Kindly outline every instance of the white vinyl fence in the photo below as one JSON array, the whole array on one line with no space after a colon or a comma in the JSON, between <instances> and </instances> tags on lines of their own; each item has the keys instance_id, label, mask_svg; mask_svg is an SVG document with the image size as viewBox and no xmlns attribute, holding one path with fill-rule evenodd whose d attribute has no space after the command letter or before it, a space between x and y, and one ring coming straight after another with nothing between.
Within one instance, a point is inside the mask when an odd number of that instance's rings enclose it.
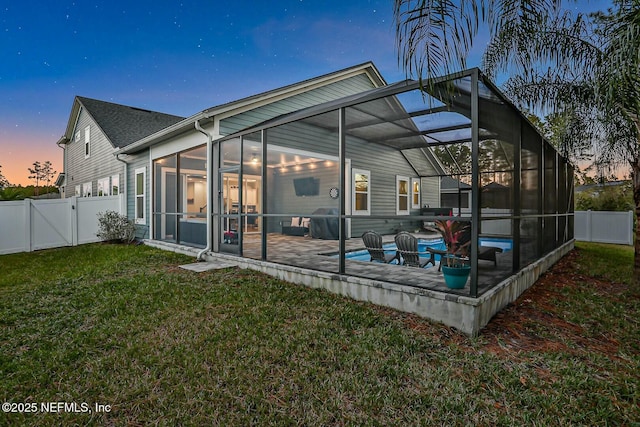
<instances>
[{"instance_id":1,"label":"white vinyl fence","mask_svg":"<svg viewBox=\"0 0 640 427\"><path fill-rule=\"evenodd\" d=\"M27 252L42 249L75 245L100 241L97 236L98 224L97 213L109 210L124 213L126 208L124 194L116 196L84 198L71 197L66 199L5 201L0 202L0 254Z\"/></svg>"},{"instance_id":2,"label":"white vinyl fence","mask_svg":"<svg viewBox=\"0 0 640 427\"><path fill-rule=\"evenodd\" d=\"M634 218L633 211L621 212L599 211L575 211L574 232L575 239L579 241L632 245L634 240ZM483 233L495 235L510 235L511 231L511 220L491 220L491 216L509 216L511 211L502 209L492 209L482 208L482 215L483 219L482 228ZM471 210L467 208L462 209L462 216L471 216Z\"/></svg>"},{"instance_id":3,"label":"white vinyl fence","mask_svg":"<svg viewBox=\"0 0 640 427\"><path fill-rule=\"evenodd\" d=\"M575 211L574 234L575 239L581 241L633 245L634 228L633 227L633 212L583 211Z\"/></svg>"}]
</instances>

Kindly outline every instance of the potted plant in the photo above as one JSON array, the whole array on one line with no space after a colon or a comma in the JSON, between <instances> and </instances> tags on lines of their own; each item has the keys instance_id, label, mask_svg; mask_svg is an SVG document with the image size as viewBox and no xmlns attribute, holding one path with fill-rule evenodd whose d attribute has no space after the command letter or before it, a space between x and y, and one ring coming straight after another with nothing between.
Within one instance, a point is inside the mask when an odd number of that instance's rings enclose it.
<instances>
[{"instance_id":1,"label":"potted plant","mask_svg":"<svg viewBox=\"0 0 640 427\"><path fill-rule=\"evenodd\" d=\"M455 289L460 289L465 287L470 272L469 257L470 235L469 237L470 225L467 221L442 220L436 220L432 229L438 232L442 235L446 248L446 253L441 260L441 267L445 280L446 285L450 288Z\"/></svg>"}]
</instances>

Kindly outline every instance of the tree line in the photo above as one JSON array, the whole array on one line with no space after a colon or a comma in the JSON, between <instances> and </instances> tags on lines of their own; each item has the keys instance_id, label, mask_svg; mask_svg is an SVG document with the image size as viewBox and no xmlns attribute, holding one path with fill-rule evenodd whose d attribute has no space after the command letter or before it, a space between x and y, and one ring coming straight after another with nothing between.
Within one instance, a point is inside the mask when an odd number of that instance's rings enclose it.
<instances>
[{"instance_id":1,"label":"tree line","mask_svg":"<svg viewBox=\"0 0 640 427\"><path fill-rule=\"evenodd\" d=\"M40 161L36 161L27 169L29 173L29 179L34 181L35 185L25 186L26 187L12 185L2 173L2 165L0 165L0 200L20 200L25 198L34 197L45 194L58 192L58 188L50 184L57 173L54 169L50 161L46 161L42 163Z\"/></svg>"}]
</instances>

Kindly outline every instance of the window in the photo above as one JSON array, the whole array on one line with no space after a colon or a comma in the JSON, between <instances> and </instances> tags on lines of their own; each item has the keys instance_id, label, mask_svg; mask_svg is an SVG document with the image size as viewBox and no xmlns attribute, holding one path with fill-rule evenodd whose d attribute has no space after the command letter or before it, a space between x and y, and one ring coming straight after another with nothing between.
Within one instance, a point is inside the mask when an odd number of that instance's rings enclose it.
<instances>
[{"instance_id":1,"label":"window","mask_svg":"<svg viewBox=\"0 0 640 427\"><path fill-rule=\"evenodd\" d=\"M396 176L396 193L397 197L396 202L396 215L409 215L410 182L409 177Z\"/></svg>"},{"instance_id":2,"label":"window","mask_svg":"<svg viewBox=\"0 0 640 427\"><path fill-rule=\"evenodd\" d=\"M92 183L90 182L86 183L83 183L82 186L82 197L92 197Z\"/></svg>"},{"instance_id":3,"label":"window","mask_svg":"<svg viewBox=\"0 0 640 427\"><path fill-rule=\"evenodd\" d=\"M146 174L146 168L140 168L135 170L135 224L146 224L145 209L146 203L145 196Z\"/></svg>"},{"instance_id":4,"label":"window","mask_svg":"<svg viewBox=\"0 0 640 427\"><path fill-rule=\"evenodd\" d=\"M97 181L97 196L108 196L110 195L109 190L110 190L109 181L109 177L107 177Z\"/></svg>"},{"instance_id":5,"label":"window","mask_svg":"<svg viewBox=\"0 0 640 427\"><path fill-rule=\"evenodd\" d=\"M119 176L118 174L111 176L111 195L118 195L120 194L119 187Z\"/></svg>"},{"instance_id":6,"label":"window","mask_svg":"<svg viewBox=\"0 0 640 427\"><path fill-rule=\"evenodd\" d=\"M420 209L420 179L418 178L412 178L411 180L412 196L412 209Z\"/></svg>"},{"instance_id":7,"label":"window","mask_svg":"<svg viewBox=\"0 0 640 427\"><path fill-rule=\"evenodd\" d=\"M75 194L73 194L77 197L80 197L82 193L81 192L81 187L80 185L76 185L75 188Z\"/></svg>"},{"instance_id":8,"label":"window","mask_svg":"<svg viewBox=\"0 0 640 427\"><path fill-rule=\"evenodd\" d=\"M352 190L353 197L352 204L353 208L352 211L353 215L370 215L370 171L356 169L352 169L353 191Z\"/></svg>"},{"instance_id":9,"label":"window","mask_svg":"<svg viewBox=\"0 0 640 427\"><path fill-rule=\"evenodd\" d=\"M84 141L85 147L85 158L91 157L90 156L90 126L87 126L85 129L85 143Z\"/></svg>"}]
</instances>

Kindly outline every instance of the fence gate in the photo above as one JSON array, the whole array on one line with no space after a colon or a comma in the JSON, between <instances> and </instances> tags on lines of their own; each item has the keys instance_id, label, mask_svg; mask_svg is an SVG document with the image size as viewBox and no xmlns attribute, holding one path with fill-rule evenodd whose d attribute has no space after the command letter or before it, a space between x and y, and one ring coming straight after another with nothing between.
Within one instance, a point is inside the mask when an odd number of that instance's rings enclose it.
<instances>
[{"instance_id":1,"label":"fence gate","mask_svg":"<svg viewBox=\"0 0 640 427\"><path fill-rule=\"evenodd\" d=\"M56 199L52 200L33 200L30 204L30 213L29 217L30 225L30 250L36 250L66 246L71 246L73 242L72 226L71 219L68 213L69 204L67 199Z\"/></svg>"},{"instance_id":2,"label":"fence gate","mask_svg":"<svg viewBox=\"0 0 640 427\"><path fill-rule=\"evenodd\" d=\"M78 198L74 197L63 199L8 201L0 202L0 254L27 252L42 249L75 245L99 241L97 236L98 224L97 214L108 210L112 210L124 214L126 213L125 195L121 194L117 196L85 198Z\"/></svg>"}]
</instances>

